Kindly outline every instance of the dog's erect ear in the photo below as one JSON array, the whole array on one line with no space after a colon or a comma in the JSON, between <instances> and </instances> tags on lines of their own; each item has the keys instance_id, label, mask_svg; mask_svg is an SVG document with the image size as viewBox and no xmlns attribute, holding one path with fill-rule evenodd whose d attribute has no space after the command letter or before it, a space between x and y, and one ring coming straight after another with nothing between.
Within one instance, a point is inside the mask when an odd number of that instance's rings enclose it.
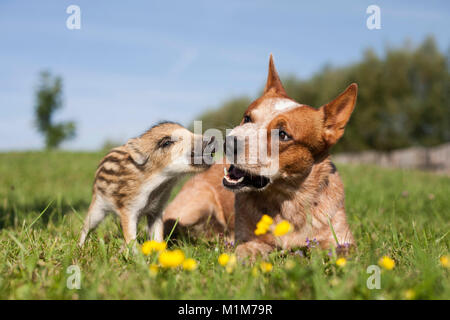
<instances>
[{"instance_id":1,"label":"dog's erect ear","mask_svg":"<svg viewBox=\"0 0 450 320\"><path fill-rule=\"evenodd\" d=\"M143 149L140 144L140 139L138 138L133 138L135 139L130 139L126 144L127 150L132 159L135 163L139 165L143 165L148 161L149 157L149 156Z\"/></svg>"},{"instance_id":2,"label":"dog's erect ear","mask_svg":"<svg viewBox=\"0 0 450 320\"><path fill-rule=\"evenodd\" d=\"M357 97L357 93L358 87L356 83L353 83L342 93L334 100L320 108L323 112L324 120L324 132L323 136L328 145L328 146L332 146L342 137L346 125L354 109Z\"/></svg>"},{"instance_id":3,"label":"dog's erect ear","mask_svg":"<svg viewBox=\"0 0 450 320\"><path fill-rule=\"evenodd\" d=\"M264 93L266 93L272 90L273 91L279 94L287 96L287 95L279 77L273 61L273 57L270 53L269 67L267 81L265 86Z\"/></svg>"}]
</instances>

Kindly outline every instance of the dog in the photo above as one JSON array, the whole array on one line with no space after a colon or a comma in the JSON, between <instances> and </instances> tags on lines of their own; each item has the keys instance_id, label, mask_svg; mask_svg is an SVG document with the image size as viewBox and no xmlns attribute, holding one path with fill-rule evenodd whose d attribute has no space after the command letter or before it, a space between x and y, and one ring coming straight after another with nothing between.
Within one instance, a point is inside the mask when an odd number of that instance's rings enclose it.
<instances>
[{"instance_id":1,"label":"dog","mask_svg":"<svg viewBox=\"0 0 450 320\"><path fill-rule=\"evenodd\" d=\"M119 216L125 241L127 244L136 239L138 219L143 216L147 217L149 237L159 241L163 241L163 234L162 211L169 198L172 187L186 174L204 171L212 164L215 148L214 137L205 138L201 135L195 135L183 127L173 122L163 122L154 126L137 138L129 139L127 143L110 151L101 161L96 171L92 199L79 241L79 246L83 245L89 232L96 227L105 217L108 212L113 211Z\"/></svg>"},{"instance_id":2,"label":"dog","mask_svg":"<svg viewBox=\"0 0 450 320\"><path fill-rule=\"evenodd\" d=\"M203 174L189 190L185 190L177 196L186 198L182 206L196 209L185 211L180 207L171 206L170 211L164 214L164 220L180 218L181 225L188 228L206 220L208 215L221 216L217 212L211 213L212 208L220 207L219 202L231 203L234 195L235 207L222 215L233 216L233 229L236 242L236 254L241 259L248 257L252 259L259 255L267 256L275 248L290 249L298 247L304 247L308 239L315 239L322 248L334 246L338 248L347 248L355 245L353 236L347 222L344 204L344 188L337 169L330 159L329 150L342 137L346 125L355 107L357 95L357 84L353 83L334 100L317 109L297 102L288 96L278 75L271 54L267 81L262 96L252 102L245 112L241 123L230 132L225 140L224 150L228 161L232 163L239 157L244 159L241 163L231 164L225 171L224 175L219 177L218 170L211 169ZM256 225L264 214L271 216L275 225L285 219L293 227L291 232L278 238L271 233L255 235ZM268 154L267 161L248 161L251 147L247 141L261 131L266 133L267 138L264 143L257 143L257 150L264 148ZM218 190L216 179L220 179L225 187L234 194L227 193L225 200L214 199L213 195ZM277 134L278 144L278 154L271 152L272 133ZM194 201L199 198L212 199L195 206ZM196 195L192 202L185 196L186 192ZM174 204L178 203L176 197Z\"/></svg>"},{"instance_id":3,"label":"dog","mask_svg":"<svg viewBox=\"0 0 450 320\"><path fill-rule=\"evenodd\" d=\"M234 241L234 193L223 186L222 181L226 165L218 163L213 165L205 171L194 176L185 183L180 191L173 201L169 203L164 212L163 217L164 229L167 233L173 230L172 237L176 237L182 234L192 236L197 238L201 237L210 239L219 234L223 235L226 241L230 242Z\"/></svg>"}]
</instances>

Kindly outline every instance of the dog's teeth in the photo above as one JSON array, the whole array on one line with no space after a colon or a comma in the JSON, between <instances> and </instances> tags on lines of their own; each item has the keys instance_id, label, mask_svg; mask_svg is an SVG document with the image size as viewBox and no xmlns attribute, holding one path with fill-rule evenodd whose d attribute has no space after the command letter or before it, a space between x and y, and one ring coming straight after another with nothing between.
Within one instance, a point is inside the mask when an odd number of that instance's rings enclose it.
<instances>
[{"instance_id":1,"label":"dog's teeth","mask_svg":"<svg viewBox=\"0 0 450 320\"><path fill-rule=\"evenodd\" d=\"M239 178L238 180L234 180L229 177L227 176L229 175L225 175L224 177L226 181L232 184L237 184L243 181L244 179L244 177Z\"/></svg>"}]
</instances>

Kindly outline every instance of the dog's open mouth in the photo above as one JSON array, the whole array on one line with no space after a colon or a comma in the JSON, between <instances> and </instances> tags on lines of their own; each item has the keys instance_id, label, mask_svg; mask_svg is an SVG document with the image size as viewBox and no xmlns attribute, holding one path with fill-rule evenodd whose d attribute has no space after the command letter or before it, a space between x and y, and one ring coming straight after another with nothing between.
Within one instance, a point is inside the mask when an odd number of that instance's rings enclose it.
<instances>
[{"instance_id":1,"label":"dog's open mouth","mask_svg":"<svg viewBox=\"0 0 450 320\"><path fill-rule=\"evenodd\" d=\"M250 187L258 189L264 188L270 181L270 179L264 176L257 175L246 172L240 169L233 165L231 165L229 169L224 168L224 173L223 184L226 188L233 189L239 189L245 187Z\"/></svg>"}]
</instances>

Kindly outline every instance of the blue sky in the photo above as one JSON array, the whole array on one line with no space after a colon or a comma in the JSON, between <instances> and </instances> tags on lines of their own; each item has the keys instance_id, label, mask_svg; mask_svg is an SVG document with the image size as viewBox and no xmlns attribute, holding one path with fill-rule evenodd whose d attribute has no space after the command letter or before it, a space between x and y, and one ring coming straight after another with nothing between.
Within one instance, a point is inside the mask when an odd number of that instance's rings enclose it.
<instances>
[{"instance_id":1,"label":"blue sky","mask_svg":"<svg viewBox=\"0 0 450 320\"><path fill-rule=\"evenodd\" d=\"M157 120L169 119L187 125L206 109L219 106L225 100L238 95L249 95L253 98L264 84L269 54L273 52L280 75L292 74L306 79L325 64L342 65L358 60L366 48L372 47L381 53L386 45L399 46L408 38L417 44L428 34L434 35L442 51L446 51L450 44L450 1L439 1L255 1L90 1L72 0L36 1L0 0L0 150L38 149L43 147L43 139L33 127L34 92L40 71L46 69L63 77L65 108L55 116L57 120L74 119L78 125L77 139L63 144L64 149L97 149L107 139L123 141L142 132ZM381 7L381 30L368 30L366 26L366 9L371 3ZM66 29L67 8L71 3L81 7L81 30Z\"/></svg>"}]
</instances>

